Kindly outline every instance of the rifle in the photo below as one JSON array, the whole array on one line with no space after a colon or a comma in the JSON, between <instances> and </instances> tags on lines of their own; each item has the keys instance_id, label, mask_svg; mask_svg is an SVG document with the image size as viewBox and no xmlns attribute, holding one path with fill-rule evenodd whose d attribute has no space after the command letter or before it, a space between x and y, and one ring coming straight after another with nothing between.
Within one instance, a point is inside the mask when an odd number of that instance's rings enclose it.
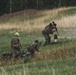
<instances>
[{"instance_id":1,"label":"rifle","mask_svg":"<svg viewBox=\"0 0 76 75\"><path fill-rule=\"evenodd\" d=\"M57 33L59 36L59 33L57 29L57 27L55 27Z\"/></svg>"},{"instance_id":2,"label":"rifle","mask_svg":"<svg viewBox=\"0 0 76 75\"><path fill-rule=\"evenodd\" d=\"M59 36L59 33L57 29L56 31Z\"/></svg>"}]
</instances>

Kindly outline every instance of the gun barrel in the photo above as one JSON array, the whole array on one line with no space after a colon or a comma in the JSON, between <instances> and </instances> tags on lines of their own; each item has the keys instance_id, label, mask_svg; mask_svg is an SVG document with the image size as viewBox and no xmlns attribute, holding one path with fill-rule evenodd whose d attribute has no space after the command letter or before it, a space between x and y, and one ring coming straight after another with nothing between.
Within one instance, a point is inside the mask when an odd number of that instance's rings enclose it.
<instances>
[{"instance_id":1,"label":"gun barrel","mask_svg":"<svg viewBox=\"0 0 76 75\"><path fill-rule=\"evenodd\" d=\"M58 36L59 34L59 32L57 31Z\"/></svg>"}]
</instances>

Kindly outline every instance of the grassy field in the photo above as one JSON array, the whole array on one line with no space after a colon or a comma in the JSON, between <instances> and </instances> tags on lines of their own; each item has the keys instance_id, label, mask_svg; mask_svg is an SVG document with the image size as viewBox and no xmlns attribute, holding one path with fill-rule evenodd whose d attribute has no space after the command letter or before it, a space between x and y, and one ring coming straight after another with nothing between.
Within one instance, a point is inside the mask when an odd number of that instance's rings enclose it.
<instances>
[{"instance_id":1,"label":"grassy field","mask_svg":"<svg viewBox=\"0 0 76 75\"><path fill-rule=\"evenodd\" d=\"M76 62L76 57L73 57L75 58L71 58L66 60L55 60L51 61L53 60L46 61L42 61L30 63L23 64L17 65L13 65L15 66L11 65L11 66L0 67L0 75L75 75L76 73L76 66L75 68Z\"/></svg>"},{"instance_id":2,"label":"grassy field","mask_svg":"<svg viewBox=\"0 0 76 75\"><path fill-rule=\"evenodd\" d=\"M0 75L75 75L76 73L76 67L75 69L76 61L76 33L75 35L76 29L76 7L69 7L67 8L63 7L65 8L61 8L49 10L39 10L41 11L33 10L29 10L18 12L13 14L5 15L0 17L0 53L7 52L11 51L10 43L11 39L16 31L19 31L20 35L20 37L22 44L23 47L22 50L26 50L29 43L30 44L34 42L34 40L36 40L37 39L42 42L42 44L40 48L40 52L36 52L35 55L35 57L31 58L20 59L16 61L14 61L11 59L9 60L7 59L3 61L0 60ZM59 35L58 44L52 44L45 46L43 46L45 40L41 32L47 24L48 24L54 20L57 24L58 30L59 31ZM50 35L52 40L52 42L54 42L53 35Z\"/></svg>"}]
</instances>

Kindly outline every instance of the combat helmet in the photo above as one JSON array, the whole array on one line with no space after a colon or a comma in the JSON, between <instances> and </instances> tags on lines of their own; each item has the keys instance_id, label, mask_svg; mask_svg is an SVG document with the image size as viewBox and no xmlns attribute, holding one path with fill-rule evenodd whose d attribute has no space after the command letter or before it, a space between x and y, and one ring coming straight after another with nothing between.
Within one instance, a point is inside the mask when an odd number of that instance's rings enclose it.
<instances>
[{"instance_id":1,"label":"combat helmet","mask_svg":"<svg viewBox=\"0 0 76 75\"><path fill-rule=\"evenodd\" d=\"M39 43L39 41L37 40L35 40L35 43Z\"/></svg>"},{"instance_id":2,"label":"combat helmet","mask_svg":"<svg viewBox=\"0 0 76 75\"><path fill-rule=\"evenodd\" d=\"M19 32L15 32L15 34L14 35L19 37L20 36Z\"/></svg>"}]
</instances>

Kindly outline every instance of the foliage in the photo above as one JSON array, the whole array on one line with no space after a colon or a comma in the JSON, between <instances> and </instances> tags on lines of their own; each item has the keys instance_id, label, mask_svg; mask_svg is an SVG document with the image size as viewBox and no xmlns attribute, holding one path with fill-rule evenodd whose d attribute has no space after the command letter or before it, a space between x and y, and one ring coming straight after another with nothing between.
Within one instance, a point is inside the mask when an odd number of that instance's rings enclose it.
<instances>
[{"instance_id":1,"label":"foliage","mask_svg":"<svg viewBox=\"0 0 76 75\"><path fill-rule=\"evenodd\" d=\"M76 6L76 2L72 0L68 1L70 0L11 0L5 1L7 0L3 0L1 1L0 2L0 7L1 11L0 9L0 15L7 13L10 13L13 12L11 13L16 12L23 10L30 9L50 9L60 7L64 6L62 7L69 6Z\"/></svg>"}]
</instances>

